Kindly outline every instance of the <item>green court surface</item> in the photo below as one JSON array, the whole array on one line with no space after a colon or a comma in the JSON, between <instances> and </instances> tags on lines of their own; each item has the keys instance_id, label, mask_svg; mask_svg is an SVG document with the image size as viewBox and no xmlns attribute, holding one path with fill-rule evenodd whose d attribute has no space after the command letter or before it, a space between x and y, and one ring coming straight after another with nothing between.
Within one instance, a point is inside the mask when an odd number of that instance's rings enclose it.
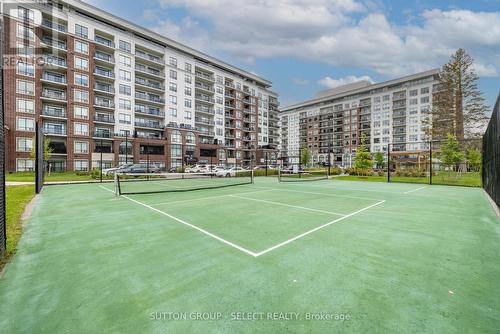
<instances>
[{"instance_id":1,"label":"green court surface","mask_svg":"<svg viewBox=\"0 0 500 334\"><path fill-rule=\"evenodd\" d=\"M415 332L438 333L496 333L500 327L500 222L482 189L461 187L331 180L307 182L278 182L276 177L256 178L254 184L184 192L130 195L115 197L112 184L46 186L23 233L19 249L0 280L0 327L2 333L323 333L342 332L360 333Z\"/></svg>"}]
</instances>

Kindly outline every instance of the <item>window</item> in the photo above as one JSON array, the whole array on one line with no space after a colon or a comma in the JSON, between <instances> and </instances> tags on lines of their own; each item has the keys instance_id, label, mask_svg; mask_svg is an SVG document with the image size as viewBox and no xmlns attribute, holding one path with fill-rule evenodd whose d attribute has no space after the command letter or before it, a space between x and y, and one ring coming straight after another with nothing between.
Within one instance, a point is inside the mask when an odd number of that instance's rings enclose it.
<instances>
[{"instance_id":1,"label":"window","mask_svg":"<svg viewBox=\"0 0 500 334\"><path fill-rule=\"evenodd\" d=\"M74 100L77 102L89 103L89 95L88 91L79 90L75 89L74 92Z\"/></svg>"},{"instance_id":2,"label":"window","mask_svg":"<svg viewBox=\"0 0 500 334\"><path fill-rule=\"evenodd\" d=\"M429 87L425 87L421 88L421 94L428 94L429 92Z\"/></svg>"},{"instance_id":3,"label":"window","mask_svg":"<svg viewBox=\"0 0 500 334\"><path fill-rule=\"evenodd\" d=\"M119 63L124 66L127 67L131 67L131 58L127 56L123 55L119 55Z\"/></svg>"},{"instance_id":4,"label":"window","mask_svg":"<svg viewBox=\"0 0 500 334\"><path fill-rule=\"evenodd\" d=\"M35 129L35 122L33 118L17 117L17 125L16 129L19 131L28 131L33 132Z\"/></svg>"},{"instance_id":5,"label":"window","mask_svg":"<svg viewBox=\"0 0 500 334\"><path fill-rule=\"evenodd\" d=\"M77 73L76 72L74 77L75 81L75 85L78 85L88 87L89 85L89 79L88 75L81 74Z\"/></svg>"},{"instance_id":6,"label":"window","mask_svg":"<svg viewBox=\"0 0 500 334\"><path fill-rule=\"evenodd\" d=\"M175 117L177 117L177 109L175 108L170 108L170 116Z\"/></svg>"},{"instance_id":7,"label":"window","mask_svg":"<svg viewBox=\"0 0 500 334\"><path fill-rule=\"evenodd\" d=\"M16 170L20 172L25 171L33 171L34 169L34 161L30 159L17 159L17 163Z\"/></svg>"},{"instance_id":8,"label":"window","mask_svg":"<svg viewBox=\"0 0 500 334\"><path fill-rule=\"evenodd\" d=\"M189 75L185 75L185 83L191 84L192 82L192 77Z\"/></svg>"},{"instance_id":9,"label":"window","mask_svg":"<svg viewBox=\"0 0 500 334\"><path fill-rule=\"evenodd\" d=\"M423 96L425 97L421 97L421 101L419 102L424 103L429 103L429 96Z\"/></svg>"},{"instance_id":10,"label":"window","mask_svg":"<svg viewBox=\"0 0 500 334\"><path fill-rule=\"evenodd\" d=\"M220 94L224 93L223 92L223 90L222 86L218 85L217 84L216 92Z\"/></svg>"},{"instance_id":11,"label":"window","mask_svg":"<svg viewBox=\"0 0 500 334\"><path fill-rule=\"evenodd\" d=\"M418 100L417 98L413 98L411 99L410 100L410 105L414 105L418 104Z\"/></svg>"},{"instance_id":12,"label":"window","mask_svg":"<svg viewBox=\"0 0 500 334\"><path fill-rule=\"evenodd\" d=\"M174 157L181 157L182 155L182 145L176 144L172 144L171 147L171 156Z\"/></svg>"},{"instance_id":13,"label":"window","mask_svg":"<svg viewBox=\"0 0 500 334\"><path fill-rule=\"evenodd\" d=\"M123 113L119 114L119 123L122 124L131 124L131 115L125 114L121 114Z\"/></svg>"},{"instance_id":14,"label":"window","mask_svg":"<svg viewBox=\"0 0 500 334\"><path fill-rule=\"evenodd\" d=\"M75 65L74 63L75 68L87 71L89 67L89 62L87 59L78 57L75 56Z\"/></svg>"},{"instance_id":15,"label":"window","mask_svg":"<svg viewBox=\"0 0 500 334\"><path fill-rule=\"evenodd\" d=\"M175 83L170 83L169 86L169 90L173 92L177 92L177 84Z\"/></svg>"},{"instance_id":16,"label":"window","mask_svg":"<svg viewBox=\"0 0 500 334\"><path fill-rule=\"evenodd\" d=\"M74 126L74 134L77 135L88 135L88 131L89 129L88 124L84 123L76 123L75 121Z\"/></svg>"},{"instance_id":17,"label":"window","mask_svg":"<svg viewBox=\"0 0 500 334\"><path fill-rule=\"evenodd\" d=\"M31 138L27 138L19 137L17 138L16 139L16 151L21 152L31 152L33 145L33 139Z\"/></svg>"},{"instance_id":18,"label":"window","mask_svg":"<svg viewBox=\"0 0 500 334\"><path fill-rule=\"evenodd\" d=\"M74 109L74 118L81 119L88 119L89 115L89 109L86 107L79 106L75 106Z\"/></svg>"},{"instance_id":19,"label":"window","mask_svg":"<svg viewBox=\"0 0 500 334\"><path fill-rule=\"evenodd\" d=\"M17 98L17 112L28 113L34 113L34 100L24 99Z\"/></svg>"},{"instance_id":20,"label":"window","mask_svg":"<svg viewBox=\"0 0 500 334\"><path fill-rule=\"evenodd\" d=\"M128 71L123 70L119 70L119 78L122 80L129 81L130 83L131 79L131 73Z\"/></svg>"},{"instance_id":21,"label":"window","mask_svg":"<svg viewBox=\"0 0 500 334\"><path fill-rule=\"evenodd\" d=\"M35 73L35 69L33 64L23 63L25 62L19 62L17 65L17 74L27 76L34 77Z\"/></svg>"},{"instance_id":22,"label":"window","mask_svg":"<svg viewBox=\"0 0 500 334\"><path fill-rule=\"evenodd\" d=\"M223 135L223 132L221 128L217 128L216 131L216 135L221 136Z\"/></svg>"},{"instance_id":23,"label":"window","mask_svg":"<svg viewBox=\"0 0 500 334\"><path fill-rule=\"evenodd\" d=\"M192 91L191 87L185 87L185 95L191 96L192 95Z\"/></svg>"},{"instance_id":24,"label":"window","mask_svg":"<svg viewBox=\"0 0 500 334\"><path fill-rule=\"evenodd\" d=\"M172 95L170 97L170 102L175 105L177 104L177 97Z\"/></svg>"},{"instance_id":25,"label":"window","mask_svg":"<svg viewBox=\"0 0 500 334\"><path fill-rule=\"evenodd\" d=\"M409 94L411 97L417 96L418 95L418 91L416 88L415 90L411 90Z\"/></svg>"},{"instance_id":26,"label":"window","mask_svg":"<svg viewBox=\"0 0 500 334\"><path fill-rule=\"evenodd\" d=\"M129 100L123 99L119 99L119 108L122 109L127 110L131 110L131 101Z\"/></svg>"},{"instance_id":27,"label":"window","mask_svg":"<svg viewBox=\"0 0 500 334\"><path fill-rule=\"evenodd\" d=\"M185 114L185 119L190 120L192 119L192 112L190 111L186 111Z\"/></svg>"},{"instance_id":28,"label":"window","mask_svg":"<svg viewBox=\"0 0 500 334\"><path fill-rule=\"evenodd\" d=\"M89 50L88 52L89 48L88 43L79 40L75 40L75 51L80 53L87 54L88 54Z\"/></svg>"},{"instance_id":29,"label":"window","mask_svg":"<svg viewBox=\"0 0 500 334\"><path fill-rule=\"evenodd\" d=\"M75 141L74 144L74 153L79 154L87 154L88 152L88 142L86 141Z\"/></svg>"},{"instance_id":30,"label":"window","mask_svg":"<svg viewBox=\"0 0 500 334\"><path fill-rule=\"evenodd\" d=\"M181 137L181 132L177 130L173 130L171 134L171 141L175 143L180 143L182 142Z\"/></svg>"},{"instance_id":31,"label":"window","mask_svg":"<svg viewBox=\"0 0 500 334\"><path fill-rule=\"evenodd\" d=\"M88 169L88 160L75 160L74 163L74 170L77 171L87 171Z\"/></svg>"},{"instance_id":32,"label":"window","mask_svg":"<svg viewBox=\"0 0 500 334\"><path fill-rule=\"evenodd\" d=\"M218 117L216 119L216 124L221 126L223 125L223 121L222 118Z\"/></svg>"},{"instance_id":33,"label":"window","mask_svg":"<svg viewBox=\"0 0 500 334\"><path fill-rule=\"evenodd\" d=\"M17 17L20 19L27 21L34 21L34 11L20 6L18 6L18 13Z\"/></svg>"},{"instance_id":34,"label":"window","mask_svg":"<svg viewBox=\"0 0 500 334\"><path fill-rule=\"evenodd\" d=\"M34 33L33 28L31 28L22 24L18 23L17 26L17 37L20 38L32 40L34 40Z\"/></svg>"},{"instance_id":35,"label":"window","mask_svg":"<svg viewBox=\"0 0 500 334\"><path fill-rule=\"evenodd\" d=\"M193 72L192 71L192 64L189 63L185 63L185 71L189 73Z\"/></svg>"},{"instance_id":36,"label":"window","mask_svg":"<svg viewBox=\"0 0 500 334\"><path fill-rule=\"evenodd\" d=\"M217 75L216 79L217 81L217 83L222 84L223 83L223 79L222 76Z\"/></svg>"},{"instance_id":37,"label":"window","mask_svg":"<svg viewBox=\"0 0 500 334\"><path fill-rule=\"evenodd\" d=\"M177 67L177 59L174 57L170 57L169 62L170 66Z\"/></svg>"},{"instance_id":38,"label":"window","mask_svg":"<svg viewBox=\"0 0 500 334\"><path fill-rule=\"evenodd\" d=\"M128 42L120 40L119 43L119 49L121 49L122 50L130 53L131 51L131 44Z\"/></svg>"},{"instance_id":39,"label":"window","mask_svg":"<svg viewBox=\"0 0 500 334\"><path fill-rule=\"evenodd\" d=\"M216 100L217 104L223 104L223 98L221 97L217 97Z\"/></svg>"},{"instance_id":40,"label":"window","mask_svg":"<svg viewBox=\"0 0 500 334\"><path fill-rule=\"evenodd\" d=\"M88 28L84 26L78 25L80 24L75 24L75 35L80 37L87 38L88 38Z\"/></svg>"},{"instance_id":41,"label":"window","mask_svg":"<svg viewBox=\"0 0 500 334\"><path fill-rule=\"evenodd\" d=\"M26 56L32 56L34 53L34 47L29 45L30 44L25 44L22 42L17 41L17 52L19 55Z\"/></svg>"},{"instance_id":42,"label":"window","mask_svg":"<svg viewBox=\"0 0 500 334\"><path fill-rule=\"evenodd\" d=\"M17 93L21 94L30 95L34 96L34 82L30 81L21 80L17 80L17 90L16 88Z\"/></svg>"},{"instance_id":43,"label":"window","mask_svg":"<svg viewBox=\"0 0 500 334\"><path fill-rule=\"evenodd\" d=\"M120 94L126 95L130 96L131 94L131 86L122 84L119 85L119 90Z\"/></svg>"},{"instance_id":44,"label":"window","mask_svg":"<svg viewBox=\"0 0 500 334\"><path fill-rule=\"evenodd\" d=\"M191 108L192 106L192 101L189 99L185 99L185 107Z\"/></svg>"},{"instance_id":45,"label":"window","mask_svg":"<svg viewBox=\"0 0 500 334\"><path fill-rule=\"evenodd\" d=\"M175 79L176 81L177 77L177 71L173 70L170 70L170 75L169 75L171 79Z\"/></svg>"}]
</instances>

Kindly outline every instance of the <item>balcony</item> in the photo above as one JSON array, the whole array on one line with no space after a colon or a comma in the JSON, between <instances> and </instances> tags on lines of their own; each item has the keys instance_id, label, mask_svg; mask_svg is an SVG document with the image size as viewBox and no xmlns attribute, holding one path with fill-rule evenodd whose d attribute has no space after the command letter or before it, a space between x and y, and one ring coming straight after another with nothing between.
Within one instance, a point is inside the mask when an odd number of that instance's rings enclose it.
<instances>
[{"instance_id":1,"label":"balcony","mask_svg":"<svg viewBox=\"0 0 500 334\"><path fill-rule=\"evenodd\" d=\"M44 54L42 57L44 61L44 66L56 67L61 68L65 70L67 69L67 64L65 59L63 58L56 57L51 55Z\"/></svg>"},{"instance_id":2,"label":"balcony","mask_svg":"<svg viewBox=\"0 0 500 334\"><path fill-rule=\"evenodd\" d=\"M199 135L202 136L211 137L215 136L215 132L213 131L200 130Z\"/></svg>"},{"instance_id":3,"label":"balcony","mask_svg":"<svg viewBox=\"0 0 500 334\"><path fill-rule=\"evenodd\" d=\"M61 91L57 91L46 89L44 90L43 90L41 95L42 99L47 99L54 100L62 102L67 102L66 97L66 93Z\"/></svg>"},{"instance_id":4,"label":"balcony","mask_svg":"<svg viewBox=\"0 0 500 334\"><path fill-rule=\"evenodd\" d=\"M227 118L235 119L235 115L231 113L227 112L225 114L226 119Z\"/></svg>"},{"instance_id":5,"label":"balcony","mask_svg":"<svg viewBox=\"0 0 500 334\"><path fill-rule=\"evenodd\" d=\"M195 89L204 91L210 93L208 94L213 94L215 92L214 88L208 85L197 82L196 84L195 82Z\"/></svg>"},{"instance_id":6,"label":"balcony","mask_svg":"<svg viewBox=\"0 0 500 334\"><path fill-rule=\"evenodd\" d=\"M210 114L215 114L213 107L199 106L198 104L195 108L195 111L198 112Z\"/></svg>"},{"instance_id":7,"label":"balcony","mask_svg":"<svg viewBox=\"0 0 500 334\"><path fill-rule=\"evenodd\" d=\"M115 136L114 135L111 131L95 131L93 134L93 138L102 139L111 139Z\"/></svg>"},{"instance_id":8,"label":"balcony","mask_svg":"<svg viewBox=\"0 0 500 334\"><path fill-rule=\"evenodd\" d=\"M156 69L145 66L140 64L136 64L135 67L136 72L138 72L155 77L156 78L161 78L162 80L166 77L165 76L164 72Z\"/></svg>"},{"instance_id":9,"label":"balcony","mask_svg":"<svg viewBox=\"0 0 500 334\"><path fill-rule=\"evenodd\" d=\"M113 95L115 94L115 90L113 86L109 84L104 84L97 82L96 84L95 82L94 89L97 93L98 92L106 94Z\"/></svg>"},{"instance_id":10,"label":"balcony","mask_svg":"<svg viewBox=\"0 0 500 334\"><path fill-rule=\"evenodd\" d=\"M393 114L393 118L404 117L406 117L406 112L404 111L400 111L398 112L394 112Z\"/></svg>"},{"instance_id":11,"label":"balcony","mask_svg":"<svg viewBox=\"0 0 500 334\"><path fill-rule=\"evenodd\" d=\"M115 122L114 116L112 115L97 114L95 115L94 116L94 121L99 123L103 123L114 124Z\"/></svg>"},{"instance_id":12,"label":"balcony","mask_svg":"<svg viewBox=\"0 0 500 334\"><path fill-rule=\"evenodd\" d=\"M94 41L99 45L103 46L107 48L114 49L115 47L115 46L114 42L106 38L96 35Z\"/></svg>"},{"instance_id":13,"label":"balcony","mask_svg":"<svg viewBox=\"0 0 500 334\"><path fill-rule=\"evenodd\" d=\"M112 70L100 68L101 67L96 67L94 73L95 75L100 77L102 78L114 80L115 76L114 72Z\"/></svg>"},{"instance_id":14,"label":"balcony","mask_svg":"<svg viewBox=\"0 0 500 334\"><path fill-rule=\"evenodd\" d=\"M215 125L215 124L214 120L213 120L206 118L195 117L195 123L197 123L207 125Z\"/></svg>"},{"instance_id":15,"label":"balcony","mask_svg":"<svg viewBox=\"0 0 500 334\"><path fill-rule=\"evenodd\" d=\"M214 98L205 95L199 94L195 94L195 98L198 102L199 101L206 103L214 104L215 102Z\"/></svg>"},{"instance_id":16,"label":"balcony","mask_svg":"<svg viewBox=\"0 0 500 334\"><path fill-rule=\"evenodd\" d=\"M230 82L225 82L225 86L230 88L235 89L235 87L234 83Z\"/></svg>"},{"instance_id":17,"label":"balcony","mask_svg":"<svg viewBox=\"0 0 500 334\"><path fill-rule=\"evenodd\" d=\"M45 117L56 118L64 118L68 117L66 115L65 109L61 108L53 108L55 107L44 106L41 113L42 117L47 116Z\"/></svg>"},{"instance_id":18,"label":"balcony","mask_svg":"<svg viewBox=\"0 0 500 334\"><path fill-rule=\"evenodd\" d=\"M136 105L135 110L136 113L139 113L151 116L159 117L163 117L162 118L165 116L165 113L158 108L142 106L143 105Z\"/></svg>"},{"instance_id":19,"label":"balcony","mask_svg":"<svg viewBox=\"0 0 500 334\"><path fill-rule=\"evenodd\" d=\"M42 74L41 81L43 81L51 84L60 85L66 86L67 82L66 81L66 77L62 75L57 75L47 72L45 72Z\"/></svg>"},{"instance_id":20,"label":"balcony","mask_svg":"<svg viewBox=\"0 0 500 334\"><path fill-rule=\"evenodd\" d=\"M225 107L229 109L234 109L235 107L234 105L229 102L225 102Z\"/></svg>"},{"instance_id":21,"label":"balcony","mask_svg":"<svg viewBox=\"0 0 500 334\"><path fill-rule=\"evenodd\" d=\"M115 107L114 101L97 97L95 99L94 106L97 107L110 109L114 109Z\"/></svg>"},{"instance_id":22,"label":"balcony","mask_svg":"<svg viewBox=\"0 0 500 334\"><path fill-rule=\"evenodd\" d=\"M42 46L49 48L53 48L62 51L67 51L67 46L65 42L53 39L48 37L43 37L41 41Z\"/></svg>"},{"instance_id":23,"label":"balcony","mask_svg":"<svg viewBox=\"0 0 500 334\"><path fill-rule=\"evenodd\" d=\"M66 128L62 127L52 126L48 125L44 125L42 129L43 129L43 133L47 135L66 136Z\"/></svg>"},{"instance_id":24,"label":"balcony","mask_svg":"<svg viewBox=\"0 0 500 334\"><path fill-rule=\"evenodd\" d=\"M115 60L114 57L108 54L102 52L96 51L94 57L94 59L98 62L100 61L111 64L115 64Z\"/></svg>"},{"instance_id":25,"label":"balcony","mask_svg":"<svg viewBox=\"0 0 500 334\"><path fill-rule=\"evenodd\" d=\"M136 77L135 80L136 85L149 88L154 90L164 92L165 88L161 83L144 79L139 77Z\"/></svg>"},{"instance_id":26,"label":"balcony","mask_svg":"<svg viewBox=\"0 0 500 334\"><path fill-rule=\"evenodd\" d=\"M151 62L155 64L165 65L165 63L163 59L159 57L151 55L139 50L136 50L135 55L141 59L147 61L147 62Z\"/></svg>"},{"instance_id":27,"label":"balcony","mask_svg":"<svg viewBox=\"0 0 500 334\"><path fill-rule=\"evenodd\" d=\"M394 94L393 95L392 101L393 99L393 101L404 100L406 99L406 94L404 93L396 93Z\"/></svg>"},{"instance_id":28,"label":"balcony","mask_svg":"<svg viewBox=\"0 0 500 334\"><path fill-rule=\"evenodd\" d=\"M162 129L164 128L162 124L158 122L146 121L135 121L135 126L138 127L145 128L158 129Z\"/></svg>"},{"instance_id":29,"label":"balcony","mask_svg":"<svg viewBox=\"0 0 500 334\"><path fill-rule=\"evenodd\" d=\"M210 82L215 82L214 76L210 74L205 73L198 71L196 71L195 74L195 78L196 78Z\"/></svg>"},{"instance_id":30,"label":"balcony","mask_svg":"<svg viewBox=\"0 0 500 334\"><path fill-rule=\"evenodd\" d=\"M138 99L145 101L151 102L159 104L165 104L165 100L159 96L145 93L141 92L136 92L135 94L135 98Z\"/></svg>"},{"instance_id":31,"label":"balcony","mask_svg":"<svg viewBox=\"0 0 500 334\"><path fill-rule=\"evenodd\" d=\"M63 33L67 33L67 27L64 25L45 19L43 19L42 23L42 27L57 31L58 32Z\"/></svg>"}]
</instances>

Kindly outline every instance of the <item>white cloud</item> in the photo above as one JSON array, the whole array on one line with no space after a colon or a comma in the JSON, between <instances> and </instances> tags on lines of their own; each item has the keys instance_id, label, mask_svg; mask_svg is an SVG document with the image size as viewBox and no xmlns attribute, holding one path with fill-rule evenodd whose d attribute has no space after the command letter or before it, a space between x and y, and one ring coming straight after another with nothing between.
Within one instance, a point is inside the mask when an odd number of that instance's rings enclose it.
<instances>
[{"instance_id":1,"label":"white cloud","mask_svg":"<svg viewBox=\"0 0 500 334\"><path fill-rule=\"evenodd\" d=\"M334 79L328 76L318 81L318 84L327 88L334 88L348 84L361 81L366 80L371 83L375 82L368 76L362 76L358 77L354 76L349 76L342 78L338 79Z\"/></svg>"},{"instance_id":2,"label":"white cloud","mask_svg":"<svg viewBox=\"0 0 500 334\"><path fill-rule=\"evenodd\" d=\"M258 1L232 0L157 0L165 10L174 7L186 9L189 14L179 25L169 21L160 22L154 29L171 38L211 53L224 52L239 60L250 62L257 58L278 57L290 57L327 63L337 66L366 68L387 76L397 76L441 66L457 48L463 48L472 54L476 61L476 68L481 75L498 76L500 72L500 12L475 12L467 10L432 10L421 13L417 24L398 25L391 23L383 12L383 6L372 0L363 2L355 0L262 0Z\"/></svg>"}]
</instances>

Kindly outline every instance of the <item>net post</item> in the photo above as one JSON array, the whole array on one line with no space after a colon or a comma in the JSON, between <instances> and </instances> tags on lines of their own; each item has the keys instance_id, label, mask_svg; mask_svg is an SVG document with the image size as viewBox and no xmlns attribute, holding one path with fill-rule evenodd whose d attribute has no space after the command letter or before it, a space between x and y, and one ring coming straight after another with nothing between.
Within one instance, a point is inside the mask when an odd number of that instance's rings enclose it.
<instances>
[{"instance_id":1,"label":"net post","mask_svg":"<svg viewBox=\"0 0 500 334\"><path fill-rule=\"evenodd\" d=\"M390 148L391 144L389 142L388 145L388 152L387 150L388 155L387 170L387 182L390 183L390 165L391 161L390 154Z\"/></svg>"},{"instance_id":2,"label":"net post","mask_svg":"<svg viewBox=\"0 0 500 334\"><path fill-rule=\"evenodd\" d=\"M118 197L120 195L118 179L118 174L116 171L114 174L114 186L115 190L114 188L115 197Z\"/></svg>"},{"instance_id":3,"label":"net post","mask_svg":"<svg viewBox=\"0 0 500 334\"><path fill-rule=\"evenodd\" d=\"M429 184L432 185L433 170L432 155L432 140L430 140L429 145L429 150L430 162L429 160L430 165L429 169L430 173Z\"/></svg>"},{"instance_id":4,"label":"net post","mask_svg":"<svg viewBox=\"0 0 500 334\"><path fill-rule=\"evenodd\" d=\"M103 166L102 168L103 160L103 151L102 153L103 144L102 137L100 140L100 183L104 182L103 181L103 172L102 174Z\"/></svg>"}]
</instances>

